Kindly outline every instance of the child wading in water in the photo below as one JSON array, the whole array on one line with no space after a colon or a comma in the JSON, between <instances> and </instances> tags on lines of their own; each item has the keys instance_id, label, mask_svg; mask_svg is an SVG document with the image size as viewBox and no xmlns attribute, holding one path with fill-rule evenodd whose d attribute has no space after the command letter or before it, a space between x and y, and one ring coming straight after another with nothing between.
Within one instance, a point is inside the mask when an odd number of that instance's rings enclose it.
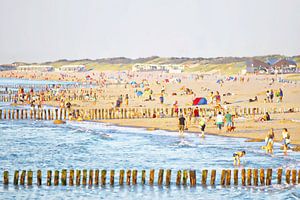
<instances>
[{"instance_id":1,"label":"child wading in water","mask_svg":"<svg viewBox=\"0 0 300 200\"><path fill-rule=\"evenodd\" d=\"M240 163L240 158L246 155L246 152L245 151L241 151L239 152L235 152L233 155L234 161L234 165L238 165L239 167Z\"/></svg>"}]
</instances>

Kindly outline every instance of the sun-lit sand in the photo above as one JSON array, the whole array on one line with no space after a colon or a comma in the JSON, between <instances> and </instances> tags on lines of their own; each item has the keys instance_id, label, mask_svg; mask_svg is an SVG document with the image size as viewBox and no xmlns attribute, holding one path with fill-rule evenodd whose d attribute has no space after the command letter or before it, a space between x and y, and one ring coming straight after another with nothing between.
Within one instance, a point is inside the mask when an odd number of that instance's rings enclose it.
<instances>
[{"instance_id":1,"label":"sun-lit sand","mask_svg":"<svg viewBox=\"0 0 300 200\"><path fill-rule=\"evenodd\" d=\"M122 80L123 83L135 81L140 84L143 80L150 85L145 84L143 88L138 87L134 87L130 84L118 84L110 85L99 88L93 88L99 97L96 102L92 100L80 101L72 101L73 108L111 108L116 102L117 98L121 95L129 94L129 105L127 106L123 103L121 107L163 108L172 106L176 100L179 106L192 106L192 100L196 97L208 97L209 93L219 91L221 95L222 106L226 109L228 107L247 107L270 108L300 108L300 84L290 83L280 83L276 81L271 85L271 78L278 79L273 75L257 75L259 76L251 75L245 76L245 81L226 81L222 84L215 83L218 79L225 76L207 75L197 80L190 74L172 75L163 75L161 78L160 73L142 74L133 74L125 76ZM300 144L300 113L284 113L282 114L271 114L271 121L265 122L256 122L255 119L258 119L262 115L251 116L235 119L236 130L230 133L226 133L224 128L220 133L212 121L207 124L206 134L212 134L233 137L253 138L264 139L269 129L274 127L275 131L275 141L281 141L281 133L283 128L287 128L291 135L291 144ZM92 76L92 81L97 81L101 83L100 75L95 72L62 74L54 72L48 73L38 73L18 72L17 71L0 73L2 77L9 77L26 78L44 80L57 80L87 82L86 77L88 75ZM153 119L145 118L143 119L120 119L102 120L102 122L107 122L123 126L130 126L154 128L173 131L178 131L178 118L157 118ZM277 102L276 96L273 103L265 103L266 91L272 89L275 91L280 88L283 90L284 96L282 104ZM153 90L152 101L146 101L149 95L143 95L137 98L136 90L144 91L147 88ZM186 132L201 132L197 124L190 124ZM112 76L117 77L120 75L116 72L102 73L102 77L107 78L107 82L112 81L107 77ZM162 87L165 87L164 104L160 104L159 99ZM59 106L59 101L45 102L47 104L55 106ZM183 92L187 88L192 89L193 94L188 95ZM258 102L249 103L249 99L258 96ZM198 107L210 107L213 105L206 105ZM181 82L176 81L176 78L180 78ZM228 102L228 105L224 105L223 102ZM229 93L231 95L222 96ZM167 83L165 79L169 79Z\"/></svg>"}]
</instances>

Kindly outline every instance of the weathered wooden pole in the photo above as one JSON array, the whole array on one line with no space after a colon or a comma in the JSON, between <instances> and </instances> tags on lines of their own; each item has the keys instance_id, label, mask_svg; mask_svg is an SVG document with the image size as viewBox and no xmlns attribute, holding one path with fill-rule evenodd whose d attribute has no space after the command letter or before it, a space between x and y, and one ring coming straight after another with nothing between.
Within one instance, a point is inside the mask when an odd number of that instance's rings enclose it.
<instances>
[{"instance_id":1,"label":"weathered wooden pole","mask_svg":"<svg viewBox=\"0 0 300 200\"><path fill-rule=\"evenodd\" d=\"M177 173L176 184L178 187L181 183L181 170L178 170Z\"/></svg>"},{"instance_id":2,"label":"weathered wooden pole","mask_svg":"<svg viewBox=\"0 0 300 200\"><path fill-rule=\"evenodd\" d=\"M190 177L190 186L192 187L196 186L196 171L195 170L191 170L189 171Z\"/></svg>"},{"instance_id":3,"label":"weathered wooden pole","mask_svg":"<svg viewBox=\"0 0 300 200\"><path fill-rule=\"evenodd\" d=\"M20 179L20 185L25 185L25 182L26 170L22 170L21 176Z\"/></svg>"},{"instance_id":4,"label":"weathered wooden pole","mask_svg":"<svg viewBox=\"0 0 300 200\"><path fill-rule=\"evenodd\" d=\"M242 186L245 186L246 184L246 170L244 169L242 169L241 174L242 182Z\"/></svg>"},{"instance_id":5,"label":"weathered wooden pole","mask_svg":"<svg viewBox=\"0 0 300 200\"><path fill-rule=\"evenodd\" d=\"M42 184L42 174L41 170L37 170L37 186L41 186Z\"/></svg>"},{"instance_id":6,"label":"weathered wooden pole","mask_svg":"<svg viewBox=\"0 0 300 200\"><path fill-rule=\"evenodd\" d=\"M151 169L150 172L149 180L149 184L152 185L154 184L154 171L155 173L154 169Z\"/></svg>"},{"instance_id":7,"label":"weathered wooden pole","mask_svg":"<svg viewBox=\"0 0 300 200\"><path fill-rule=\"evenodd\" d=\"M183 178L182 183L185 187L187 184L188 175L187 170L183 170Z\"/></svg>"},{"instance_id":8,"label":"weathered wooden pole","mask_svg":"<svg viewBox=\"0 0 300 200\"><path fill-rule=\"evenodd\" d=\"M231 171L229 168L226 172L226 184L227 186L231 185Z\"/></svg>"},{"instance_id":9,"label":"weathered wooden pole","mask_svg":"<svg viewBox=\"0 0 300 200\"><path fill-rule=\"evenodd\" d=\"M101 184L102 186L106 185L106 177L107 171L105 170L101 170Z\"/></svg>"},{"instance_id":10,"label":"weathered wooden pole","mask_svg":"<svg viewBox=\"0 0 300 200\"><path fill-rule=\"evenodd\" d=\"M9 183L9 172L8 171L4 171L3 176L3 183L4 185L8 185Z\"/></svg>"},{"instance_id":11,"label":"weathered wooden pole","mask_svg":"<svg viewBox=\"0 0 300 200\"><path fill-rule=\"evenodd\" d=\"M128 169L126 172L126 184L129 185L130 185L131 175L131 170Z\"/></svg>"},{"instance_id":12,"label":"weathered wooden pole","mask_svg":"<svg viewBox=\"0 0 300 200\"><path fill-rule=\"evenodd\" d=\"M55 120L58 120L58 109L55 109Z\"/></svg>"},{"instance_id":13,"label":"weathered wooden pole","mask_svg":"<svg viewBox=\"0 0 300 200\"><path fill-rule=\"evenodd\" d=\"M254 186L258 186L258 169L254 169L253 172L253 184Z\"/></svg>"},{"instance_id":14,"label":"weathered wooden pole","mask_svg":"<svg viewBox=\"0 0 300 200\"><path fill-rule=\"evenodd\" d=\"M137 172L138 174L137 170L132 170L132 185L136 185L137 183Z\"/></svg>"},{"instance_id":15,"label":"weathered wooden pole","mask_svg":"<svg viewBox=\"0 0 300 200\"><path fill-rule=\"evenodd\" d=\"M99 186L99 169L96 169L95 172L94 182L95 186Z\"/></svg>"},{"instance_id":16,"label":"weathered wooden pole","mask_svg":"<svg viewBox=\"0 0 300 200\"><path fill-rule=\"evenodd\" d=\"M282 182L282 168L279 168L277 171L277 184L281 184Z\"/></svg>"},{"instance_id":17,"label":"weathered wooden pole","mask_svg":"<svg viewBox=\"0 0 300 200\"><path fill-rule=\"evenodd\" d=\"M296 180L297 172L294 168L292 171L292 184L296 184Z\"/></svg>"},{"instance_id":18,"label":"weathered wooden pole","mask_svg":"<svg viewBox=\"0 0 300 200\"><path fill-rule=\"evenodd\" d=\"M159 169L158 178L158 185L160 185L160 187L163 183L163 178L164 170L163 169Z\"/></svg>"},{"instance_id":19,"label":"weathered wooden pole","mask_svg":"<svg viewBox=\"0 0 300 200\"><path fill-rule=\"evenodd\" d=\"M168 169L166 172L166 186L169 186L171 181L171 169Z\"/></svg>"},{"instance_id":20,"label":"weathered wooden pole","mask_svg":"<svg viewBox=\"0 0 300 200\"><path fill-rule=\"evenodd\" d=\"M238 169L234 169L234 185L237 186L238 184L238 174L239 170Z\"/></svg>"},{"instance_id":21,"label":"weathered wooden pole","mask_svg":"<svg viewBox=\"0 0 300 200\"><path fill-rule=\"evenodd\" d=\"M19 177L19 172L17 169L14 174L14 180L13 184L16 185L18 185Z\"/></svg>"},{"instance_id":22,"label":"weathered wooden pole","mask_svg":"<svg viewBox=\"0 0 300 200\"><path fill-rule=\"evenodd\" d=\"M59 184L59 171L57 170L55 170L54 175L54 186L58 186Z\"/></svg>"},{"instance_id":23,"label":"weathered wooden pole","mask_svg":"<svg viewBox=\"0 0 300 200\"><path fill-rule=\"evenodd\" d=\"M221 186L224 186L225 184L226 174L226 170L222 170L221 175L221 183L220 181Z\"/></svg>"},{"instance_id":24,"label":"weathered wooden pole","mask_svg":"<svg viewBox=\"0 0 300 200\"><path fill-rule=\"evenodd\" d=\"M61 173L61 184L62 186L66 186L67 184L67 170L65 169L63 169Z\"/></svg>"},{"instance_id":25,"label":"weathered wooden pole","mask_svg":"<svg viewBox=\"0 0 300 200\"><path fill-rule=\"evenodd\" d=\"M264 170L262 167L260 170L260 183L261 185L265 185L265 179Z\"/></svg>"},{"instance_id":26,"label":"weathered wooden pole","mask_svg":"<svg viewBox=\"0 0 300 200\"><path fill-rule=\"evenodd\" d=\"M47 186L51 186L52 182L51 184L52 172L53 171L49 170L47 172Z\"/></svg>"},{"instance_id":27,"label":"weathered wooden pole","mask_svg":"<svg viewBox=\"0 0 300 200\"><path fill-rule=\"evenodd\" d=\"M32 185L33 175L33 171L31 170L29 170L27 174L27 185L30 186Z\"/></svg>"},{"instance_id":28,"label":"weathered wooden pole","mask_svg":"<svg viewBox=\"0 0 300 200\"><path fill-rule=\"evenodd\" d=\"M87 184L87 171L85 168L83 171L82 184L84 186L88 185Z\"/></svg>"},{"instance_id":29,"label":"weathered wooden pole","mask_svg":"<svg viewBox=\"0 0 300 200\"><path fill-rule=\"evenodd\" d=\"M81 170L76 170L76 186L79 186L81 182Z\"/></svg>"},{"instance_id":30,"label":"weathered wooden pole","mask_svg":"<svg viewBox=\"0 0 300 200\"><path fill-rule=\"evenodd\" d=\"M291 170L287 169L286 172L286 183L289 184L290 184L290 180Z\"/></svg>"},{"instance_id":31,"label":"weathered wooden pole","mask_svg":"<svg viewBox=\"0 0 300 200\"><path fill-rule=\"evenodd\" d=\"M266 181L266 185L271 185L272 177L272 169L267 169L267 174Z\"/></svg>"},{"instance_id":32,"label":"weathered wooden pole","mask_svg":"<svg viewBox=\"0 0 300 200\"><path fill-rule=\"evenodd\" d=\"M202 185L206 185L207 180L207 176L208 170L202 170L202 178L201 183Z\"/></svg>"},{"instance_id":33,"label":"weathered wooden pole","mask_svg":"<svg viewBox=\"0 0 300 200\"><path fill-rule=\"evenodd\" d=\"M89 185L90 187L94 185L93 184L94 172L91 168L89 171Z\"/></svg>"},{"instance_id":34,"label":"weathered wooden pole","mask_svg":"<svg viewBox=\"0 0 300 200\"><path fill-rule=\"evenodd\" d=\"M214 169L212 170L211 171L211 176L210 183L213 187L215 185L216 175L216 170Z\"/></svg>"},{"instance_id":35,"label":"weathered wooden pole","mask_svg":"<svg viewBox=\"0 0 300 200\"><path fill-rule=\"evenodd\" d=\"M143 170L142 171L141 184L144 185L146 181L146 172L147 171Z\"/></svg>"},{"instance_id":36,"label":"weathered wooden pole","mask_svg":"<svg viewBox=\"0 0 300 200\"><path fill-rule=\"evenodd\" d=\"M69 186L73 186L74 184L74 169L71 169L69 172Z\"/></svg>"},{"instance_id":37,"label":"weathered wooden pole","mask_svg":"<svg viewBox=\"0 0 300 200\"><path fill-rule=\"evenodd\" d=\"M110 170L110 185L112 185L113 187L114 183L115 170Z\"/></svg>"},{"instance_id":38,"label":"weathered wooden pole","mask_svg":"<svg viewBox=\"0 0 300 200\"><path fill-rule=\"evenodd\" d=\"M247 185L250 186L251 186L252 174L252 169L247 169Z\"/></svg>"},{"instance_id":39,"label":"weathered wooden pole","mask_svg":"<svg viewBox=\"0 0 300 200\"><path fill-rule=\"evenodd\" d=\"M124 170L120 170L119 179L119 185L123 185L124 181L124 175L125 171Z\"/></svg>"}]
</instances>

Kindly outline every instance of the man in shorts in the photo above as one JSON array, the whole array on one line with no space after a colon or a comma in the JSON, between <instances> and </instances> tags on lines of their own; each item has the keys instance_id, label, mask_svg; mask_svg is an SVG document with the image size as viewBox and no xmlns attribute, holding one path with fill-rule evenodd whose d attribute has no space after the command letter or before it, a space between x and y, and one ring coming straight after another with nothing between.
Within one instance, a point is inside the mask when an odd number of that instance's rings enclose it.
<instances>
[{"instance_id":1,"label":"man in shorts","mask_svg":"<svg viewBox=\"0 0 300 200\"><path fill-rule=\"evenodd\" d=\"M184 132L185 126L185 119L183 115L180 115L179 120L179 133L182 137Z\"/></svg>"}]
</instances>

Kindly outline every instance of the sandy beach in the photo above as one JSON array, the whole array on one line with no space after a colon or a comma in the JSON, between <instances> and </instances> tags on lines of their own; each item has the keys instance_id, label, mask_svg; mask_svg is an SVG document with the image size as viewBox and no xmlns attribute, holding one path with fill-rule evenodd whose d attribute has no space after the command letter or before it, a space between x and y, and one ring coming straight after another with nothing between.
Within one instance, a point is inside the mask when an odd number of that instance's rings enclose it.
<instances>
[{"instance_id":1,"label":"sandy beach","mask_svg":"<svg viewBox=\"0 0 300 200\"><path fill-rule=\"evenodd\" d=\"M129 73L122 76L122 83L114 84L99 85L90 89L72 89L67 93L62 93L57 100L45 101L43 104L59 107L61 103L59 99L66 99L68 95L75 93L80 94L84 94L88 93L97 95L97 100L93 100L89 98L82 100L71 100L72 108L77 109L111 108L115 106L117 99L121 96L129 95L128 105L121 104L120 108L171 108L176 101L179 107L192 106L193 99L197 97L205 97L209 102L209 93L219 91L221 98L221 105L225 111L233 112L234 108L247 107L265 109L263 108L280 109L300 108L299 98L300 96L300 86L294 82L288 83L276 81L285 78L285 76L265 75L256 75L236 76L236 81L226 80L228 77L220 75L205 75L200 78L192 74L187 73L179 74L142 73L132 74ZM227 134L224 129L219 133L213 121L207 123L206 134L220 135L230 137L239 137L263 140L270 128L274 128L275 132L275 141L281 141L281 133L283 128L287 128L291 136L291 144L300 144L300 135L297 133L300 129L300 113L286 113L282 114L271 114L271 121L263 122L256 122L263 115L247 116L241 116L235 119L236 131ZM144 119L121 119L103 120L101 121L123 126L129 126L159 129L173 131L178 131L178 118L146 118ZM117 77L118 72L112 72L97 74L97 72L92 71L85 73L75 73L64 77L63 81L70 81L85 82L85 76L90 76L94 82L100 82L104 79L106 83L113 82L109 77L113 76ZM42 73L30 74L18 71L2 73L2 77L11 76L42 80L59 80L59 74L42 72ZM274 97L273 103L265 103L267 89L276 91L281 87L284 93L283 102L278 102L278 98ZM199 125L191 123L186 132L200 132ZM199 105L198 108L214 108L215 104L209 104L207 105ZM162 105L159 100L162 88L164 91L164 101ZM257 95L258 101L249 103L249 99L252 99ZM149 95L145 90L152 90L151 96L152 100L149 100ZM144 95L138 96L136 95L137 91L141 91ZM225 80L221 84L216 81L220 79ZM186 93L187 89L192 92ZM129 84L136 81L136 84Z\"/></svg>"}]
</instances>

